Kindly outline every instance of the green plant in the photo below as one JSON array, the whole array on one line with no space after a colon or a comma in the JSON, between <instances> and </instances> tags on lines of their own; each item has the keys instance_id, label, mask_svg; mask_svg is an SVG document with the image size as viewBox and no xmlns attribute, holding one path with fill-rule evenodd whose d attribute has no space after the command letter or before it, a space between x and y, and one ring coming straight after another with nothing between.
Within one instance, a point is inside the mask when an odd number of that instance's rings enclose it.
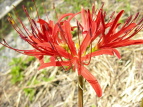
<instances>
[{"instance_id":1,"label":"green plant","mask_svg":"<svg viewBox=\"0 0 143 107\"><path fill-rule=\"evenodd\" d=\"M12 76L11 80L12 84L14 84L23 80L24 76L22 72L20 67L18 66L16 66L11 69L11 73L10 73Z\"/></svg>"},{"instance_id":2,"label":"green plant","mask_svg":"<svg viewBox=\"0 0 143 107\"><path fill-rule=\"evenodd\" d=\"M34 96L36 91L35 90L34 88L25 88L24 91L25 95L28 96L30 101L33 101Z\"/></svg>"},{"instance_id":3,"label":"green plant","mask_svg":"<svg viewBox=\"0 0 143 107\"><path fill-rule=\"evenodd\" d=\"M96 105L92 105L92 107L96 107Z\"/></svg>"},{"instance_id":4,"label":"green plant","mask_svg":"<svg viewBox=\"0 0 143 107\"><path fill-rule=\"evenodd\" d=\"M48 82L52 81L55 77L49 77L51 78L43 77L42 80L46 82Z\"/></svg>"},{"instance_id":5,"label":"green plant","mask_svg":"<svg viewBox=\"0 0 143 107\"><path fill-rule=\"evenodd\" d=\"M32 79L30 79L27 83L28 86L33 85L39 84L41 81L39 81L36 77L32 77Z\"/></svg>"},{"instance_id":6,"label":"green plant","mask_svg":"<svg viewBox=\"0 0 143 107\"><path fill-rule=\"evenodd\" d=\"M18 82L22 81L24 77L24 73L23 72L26 67L27 69L27 65L28 67L31 62L32 61L36 58L32 57L27 58L24 62L23 59L25 58L21 57L19 58L13 58L11 62L8 64L11 66L11 70L10 74L11 76L11 80L12 84L16 84Z\"/></svg>"}]
</instances>

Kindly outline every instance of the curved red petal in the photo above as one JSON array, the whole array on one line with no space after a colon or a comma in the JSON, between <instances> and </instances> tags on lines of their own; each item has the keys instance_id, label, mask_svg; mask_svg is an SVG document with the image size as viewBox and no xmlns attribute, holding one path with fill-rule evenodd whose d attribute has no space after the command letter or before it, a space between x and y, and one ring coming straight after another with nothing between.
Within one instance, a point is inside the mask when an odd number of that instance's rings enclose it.
<instances>
[{"instance_id":1,"label":"curved red petal","mask_svg":"<svg viewBox=\"0 0 143 107\"><path fill-rule=\"evenodd\" d=\"M39 68L38 67L39 71L41 69L47 68L45 67L56 66L70 66L70 62L68 61L56 61L54 62L50 62L41 64Z\"/></svg>"},{"instance_id":2,"label":"curved red petal","mask_svg":"<svg viewBox=\"0 0 143 107\"><path fill-rule=\"evenodd\" d=\"M95 91L98 97L101 97L102 95L102 90L100 86L100 85L97 80L85 67L81 66L81 75L88 81Z\"/></svg>"},{"instance_id":3,"label":"curved red petal","mask_svg":"<svg viewBox=\"0 0 143 107\"><path fill-rule=\"evenodd\" d=\"M91 57L105 54L108 55L115 55L113 54L118 55L116 56L120 59L121 58L120 54L116 49L112 48L104 48L106 49L99 50L86 55L83 57L82 56L82 60L87 60Z\"/></svg>"}]
</instances>

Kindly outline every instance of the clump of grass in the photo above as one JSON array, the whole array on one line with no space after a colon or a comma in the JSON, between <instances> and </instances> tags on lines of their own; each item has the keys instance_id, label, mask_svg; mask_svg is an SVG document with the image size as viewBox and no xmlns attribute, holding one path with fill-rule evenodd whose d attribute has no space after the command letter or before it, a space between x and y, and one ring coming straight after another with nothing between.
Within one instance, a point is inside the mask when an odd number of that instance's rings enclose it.
<instances>
[{"instance_id":1,"label":"clump of grass","mask_svg":"<svg viewBox=\"0 0 143 107\"><path fill-rule=\"evenodd\" d=\"M35 58L34 57L30 57L25 60L22 60L25 58L21 57L19 58L13 58L11 62L8 64L11 66L11 70L10 74L11 76L11 80L12 84L15 84L22 81L24 77L24 75L23 71L28 67L31 62L35 60Z\"/></svg>"},{"instance_id":2,"label":"clump of grass","mask_svg":"<svg viewBox=\"0 0 143 107\"><path fill-rule=\"evenodd\" d=\"M35 94L35 89L31 88L25 88L24 91L25 95L28 96L30 101L32 101Z\"/></svg>"},{"instance_id":3,"label":"clump of grass","mask_svg":"<svg viewBox=\"0 0 143 107\"><path fill-rule=\"evenodd\" d=\"M54 80L56 78L52 77L49 78L45 76L47 75L42 76L44 77L39 78L36 76L35 78L35 76L30 79L31 80L26 81L27 86L26 84L27 87L31 87L32 88L25 88L23 89L24 93L29 99L31 102L35 99L34 98L38 92L38 89L34 87L32 87L30 86L34 86L42 83L43 82L50 82ZM44 74L42 73L46 71L42 71L39 75L40 75Z\"/></svg>"}]
</instances>

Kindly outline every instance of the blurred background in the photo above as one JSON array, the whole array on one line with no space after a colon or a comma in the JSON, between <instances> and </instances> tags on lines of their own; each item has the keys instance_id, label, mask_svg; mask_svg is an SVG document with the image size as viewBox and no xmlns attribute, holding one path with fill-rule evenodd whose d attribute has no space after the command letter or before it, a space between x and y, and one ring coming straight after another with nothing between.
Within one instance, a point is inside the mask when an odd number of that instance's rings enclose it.
<instances>
[{"instance_id":1,"label":"blurred background","mask_svg":"<svg viewBox=\"0 0 143 107\"><path fill-rule=\"evenodd\" d=\"M0 103L0 107L77 107L77 78L75 73L70 71L65 71L61 68L54 67L50 67L39 71L37 70L39 63L34 57L29 57L22 55L0 45ZM120 60L115 57L111 56L100 56L93 58L91 64L87 67L94 75L99 81L103 89L103 97L97 98L94 91L87 82L86 82L84 93L84 103L85 107L140 107L143 96L143 45L139 45L137 46L130 46L123 48L118 49L121 53L122 59ZM143 17L143 0L79 0L35 0L36 5L41 18L46 20L46 13L51 20L56 20L56 17L61 15L61 14L73 12L74 13L80 11L81 7L87 8L91 8L92 4L95 3L97 8L100 8L102 2L105 2L104 8L106 12L110 15L114 11L118 12L121 10L125 10L125 13L120 22L124 22L125 19L131 15L135 14L140 11L140 17ZM20 39L19 35L14 31L12 27L7 20L8 14L12 15L16 20L15 12L17 12L25 25L28 27L28 21L24 12L23 13L22 4L28 9L29 13L32 17L36 18L36 12L32 0L0 0L0 40L5 39L11 47L12 46L18 49L32 49L29 45ZM140 31L136 37L136 39L143 39L143 31ZM15 6L15 10L13 9Z\"/></svg>"}]
</instances>

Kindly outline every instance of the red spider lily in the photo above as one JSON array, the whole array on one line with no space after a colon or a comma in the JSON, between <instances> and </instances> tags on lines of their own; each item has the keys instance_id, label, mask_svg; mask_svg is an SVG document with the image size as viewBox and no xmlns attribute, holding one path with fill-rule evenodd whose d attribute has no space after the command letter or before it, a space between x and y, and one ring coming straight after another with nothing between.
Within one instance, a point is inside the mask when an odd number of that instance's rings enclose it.
<instances>
[{"instance_id":1,"label":"red spider lily","mask_svg":"<svg viewBox=\"0 0 143 107\"><path fill-rule=\"evenodd\" d=\"M114 48L126 46L132 45L143 44L143 40L132 40L131 38L137 34L143 27L143 18L139 21L136 23L137 18L139 17L139 13L137 13L134 17L132 16L128 17L124 24L119 23L119 21L121 17L124 12L124 10L120 11L117 15L117 16L114 17L115 12L113 12L108 21L105 21L106 15L102 8L98 11L95 11L95 7L93 5L92 12L89 11L91 10L86 10L82 9L81 14L82 18L82 22L80 25L83 31L83 34L87 34L87 33L91 32L92 36L91 38L90 35L86 36L83 41L81 45L82 54L91 43L92 42L97 39L99 40L95 46L95 50L98 50L106 48ZM118 55L117 55L118 57L120 56ZM86 45L85 43L86 41Z\"/></svg>"},{"instance_id":2,"label":"red spider lily","mask_svg":"<svg viewBox=\"0 0 143 107\"><path fill-rule=\"evenodd\" d=\"M84 65L88 65L90 63L91 57L105 54L109 55L113 55L116 54L120 59L120 55L119 52L115 49L113 48L124 46L135 44L142 44L143 40L130 40L131 36L132 37L142 29L142 20L136 24L134 22L137 18L139 14L138 13L132 21L132 16L128 18L124 25L117 32L116 29L122 24L118 23L119 19L123 13L123 11L119 12L117 16L113 19L113 15L111 15L111 19L107 22L105 22L105 15L106 15L102 8L98 11L95 12L95 9L93 5L92 12L92 13L88 10L82 9L81 12L75 14L71 13L66 14L62 15L56 23L50 20L49 21L45 21L39 18L38 16L38 21L36 21L30 17L28 13L26 8L24 6L24 10L29 20L31 28L31 30L28 30L24 25L17 14L16 13L17 19L22 26L24 30L24 31L20 28L19 28L17 24L12 17L7 18L17 32L19 33L20 37L31 45L35 49L31 50L23 50L15 49L11 47L7 44L5 40L4 39L4 43L0 43L3 45L18 52L31 56L34 56L40 60L40 65L39 69L42 69L46 67L53 66L61 66L66 70L70 69L71 68L76 71L77 71L79 75L83 76L91 85L97 94L98 98L102 96L102 91L100 86L96 79L87 69ZM73 19L77 14L81 14L82 18L82 22L81 24L78 20L76 27L75 26L72 27L70 23L71 19ZM74 41L73 38L72 31L77 27L77 32L78 42ZM50 58L50 62L46 63L44 61L44 56L51 56ZM96 45L94 45L94 41L95 39L99 39ZM68 66L68 69L65 69L64 66ZM64 20L65 17L68 17L68 19Z\"/></svg>"}]
</instances>

